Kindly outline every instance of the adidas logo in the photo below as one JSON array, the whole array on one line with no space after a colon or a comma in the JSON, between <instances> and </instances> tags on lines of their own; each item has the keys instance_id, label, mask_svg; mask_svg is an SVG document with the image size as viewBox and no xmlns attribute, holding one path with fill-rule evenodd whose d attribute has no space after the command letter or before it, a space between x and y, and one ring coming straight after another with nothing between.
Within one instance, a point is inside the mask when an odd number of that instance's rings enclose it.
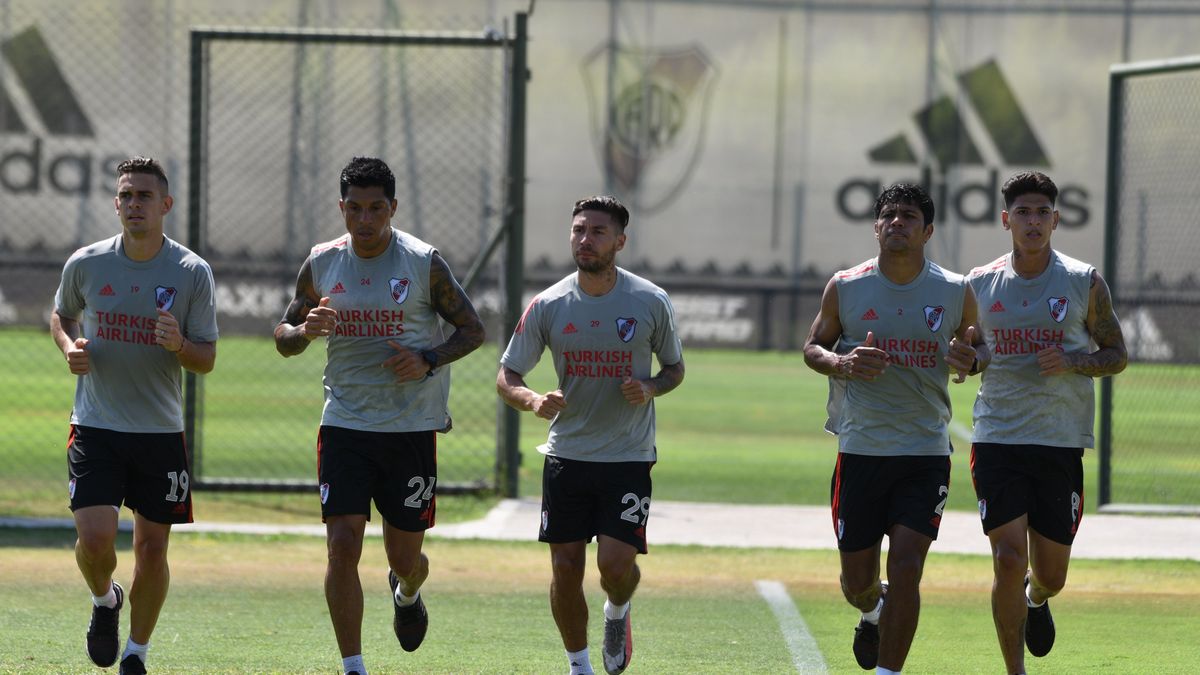
<instances>
[{"instance_id":1,"label":"adidas logo","mask_svg":"<svg viewBox=\"0 0 1200 675\"><path fill-rule=\"evenodd\" d=\"M0 44L2 52L31 104L29 108L44 126L46 131L55 136L76 136L95 137L92 124L60 69L46 42L36 27L30 27ZM25 133L31 130L19 113L16 99L0 84L0 133Z\"/></svg>"},{"instance_id":2,"label":"adidas logo","mask_svg":"<svg viewBox=\"0 0 1200 675\"><path fill-rule=\"evenodd\" d=\"M126 157L125 149L116 152L97 147L99 132L84 108L81 97L72 87L67 74L38 27L31 25L16 33L0 38L0 73L9 72L9 77L0 77L0 155L0 196L8 193L30 195L46 193L87 198L96 189L108 195L112 186L94 177L109 175L116 157Z\"/></svg>"},{"instance_id":3,"label":"adidas logo","mask_svg":"<svg viewBox=\"0 0 1200 675\"><path fill-rule=\"evenodd\" d=\"M341 293L345 293L346 291L342 283L340 281L331 289L330 293L333 294Z\"/></svg>"},{"instance_id":4,"label":"adidas logo","mask_svg":"<svg viewBox=\"0 0 1200 675\"><path fill-rule=\"evenodd\" d=\"M964 224L995 224L997 220L1000 173L1004 166L1027 168L1049 167L1053 164L996 60L990 60L956 74L956 89L917 109L905 127L915 129L914 133L899 132L866 149L866 156L872 163L917 169L918 175L903 176L903 180L922 184L932 195L938 212ZM874 220L872 205L881 185L893 182L893 176L847 175L836 191L835 205L839 214L850 221ZM1059 195L1069 195L1068 203L1058 203L1066 217L1059 223L1068 227L1086 226L1093 210L1088 203L1086 188L1073 183L1065 190L1061 184ZM954 169L962 171L960 179L952 183L945 178ZM986 195L986 199L976 199L975 194Z\"/></svg>"},{"instance_id":5,"label":"adidas logo","mask_svg":"<svg viewBox=\"0 0 1200 675\"><path fill-rule=\"evenodd\" d=\"M563 330L561 334L573 334L578 332L577 328L570 321Z\"/></svg>"},{"instance_id":6,"label":"adidas logo","mask_svg":"<svg viewBox=\"0 0 1200 675\"><path fill-rule=\"evenodd\" d=\"M99 293L100 296L115 296L115 293L111 285L112 284L106 284L103 288Z\"/></svg>"},{"instance_id":7,"label":"adidas logo","mask_svg":"<svg viewBox=\"0 0 1200 675\"><path fill-rule=\"evenodd\" d=\"M958 82L980 123L987 132L1002 162L1010 166L1049 167L1050 161L998 65L993 59L957 75ZM943 171L954 165L981 165L985 162L978 146L972 138L953 96L944 95L915 113L914 119L925 143ZM873 161L912 164L917 163L917 155L903 134L898 134L871 149L868 154Z\"/></svg>"},{"instance_id":8,"label":"adidas logo","mask_svg":"<svg viewBox=\"0 0 1200 675\"><path fill-rule=\"evenodd\" d=\"M1006 311L1005 308L1000 301L997 301L990 307L989 312L993 313Z\"/></svg>"},{"instance_id":9,"label":"adidas logo","mask_svg":"<svg viewBox=\"0 0 1200 675\"><path fill-rule=\"evenodd\" d=\"M862 320L878 320L879 316L878 315L873 308L871 308L859 318Z\"/></svg>"}]
</instances>

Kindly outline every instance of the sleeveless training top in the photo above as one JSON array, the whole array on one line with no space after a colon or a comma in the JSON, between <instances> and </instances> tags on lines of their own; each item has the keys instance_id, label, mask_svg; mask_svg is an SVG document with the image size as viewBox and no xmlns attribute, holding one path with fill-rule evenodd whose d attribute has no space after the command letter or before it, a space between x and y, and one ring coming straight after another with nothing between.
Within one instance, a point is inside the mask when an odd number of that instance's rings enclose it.
<instances>
[{"instance_id":1,"label":"sleeveless training top","mask_svg":"<svg viewBox=\"0 0 1200 675\"><path fill-rule=\"evenodd\" d=\"M665 291L644 279L617 267L618 279L613 289L598 298L582 292L574 273L534 297L525 311L502 358L501 364L523 375L533 369L548 345L567 407L551 422L548 441L538 450L546 455L597 462L656 461L654 400L640 406L627 402L620 390L624 378L645 379L652 377L652 352L661 365L674 365L682 359L681 343L676 330L673 308Z\"/></svg>"},{"instance_id":2,"label":"sleeveless training top","mask_svg":"<svg viewBox=\"0 0 1200 675\"><path fill-rule=\"evenodd\" d=\"M840 452L872 456L948 455L952 452L947 428L952 413L948 390L949 368L945 360L948 345L961 321L966 285L964 278L927 260L921 273L910 284L896 285L879 272L877 258L834 275L843 333L835 350L843 354L864 343L868 332L874 333L875 346L889 353L889 366L879 378L870 382L830 377L827 430L838 435Z\"/></svg>"},{"instance_id":3,"label":"sleeveless training top","mask_svg":"<svg viewBox=\"0 0 1200 675\"><path fill-rule=\"evenodd\" d=\"M968 279L978 298L980 326L994 357L984 373L974 408L974 442L1029 444L1074 448L1093 447L1094 389L1092 377L1074 373L1042 377L1035 353L1046 346L1056 346L1070 353L1087 351L1092 347L1086 323L1093 266L1053 251L1048 268L1035 279L1023 279L1012 268L1011 253L970 272Z\"/></svg>"},{"instance_id":4,"label":"sleeveless training top","mask_svg":"<svg viewBox=\"0 0 1200 675\"><path fill-rule=\"evenodd\" d=\"M169 311L178 322L183 336L192 342L214 342L219 338L214 300L215 288L210 266L194 252L164 236L161 250L150 261L135 261L125 256L121 234L79 249L66 261L54 305L60 316L81 322L81 336L88 339L90 373L78 377L71 423L129 433L168 433L183 432L181 368L177 357L156 343L157 307Z\"/></svg>"},{"instance_id":5,"label":"sleeveless training top","mask_svg":"<svg viewBox=\"0 0 1200 675\"><path fill-rule=\"evenodd\" d=\"M309 257L317 295L330 298L329 306L337 311L337 327L327 340L327 362L324 373L325 404L321 424L358 430L381 432L406 432L450 429L448 401L450 378L449 366L438 367L432 377L399 383L390 369L381 368L381 363L398 352L387 343L392 340L414 351L430 349L444 342L440 319L430 302L429 279L434 247L393 228L393 237L384 253L372 258L360 258L354 251L348 234L313 248Z\"/></svg>"}]
</instances>

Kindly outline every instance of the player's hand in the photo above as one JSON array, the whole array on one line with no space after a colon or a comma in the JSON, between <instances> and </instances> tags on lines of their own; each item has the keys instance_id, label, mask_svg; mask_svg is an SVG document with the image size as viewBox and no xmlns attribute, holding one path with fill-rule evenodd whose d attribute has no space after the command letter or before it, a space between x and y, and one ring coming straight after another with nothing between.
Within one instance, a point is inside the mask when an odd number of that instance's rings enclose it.
<instances>
[{"instance_id":1,"label":"player's hand","mask_svg":"<svg viewBox=\"0 0 1200 675\"><path fill-rule=\"evenodd\" d=\"M966 328L964 341L955 336L950 340L945 361L957 373L952 382L961 383L967 379L974 365L977 354L974 346L977 330L973 325Z\"/></svg>"},{"instance_id":2,"label":"player's hand","mask_svg":"<svg viewBox=\"0 0 1200 675\"><path fill-rule=\"evenodd\" d=\"M652 386L647 382L626 376L623 381L621 387L622 394L629 403L636 405L644 404L650 401L654 395Z\"/></svg>"},{"instance_id":3,"label":"player's hand","mask_svg":"<svg viewBox=\"0 0 1200 675\"><path fill-rule=\"evenodd\" d=\"M1073 371L1067 354L1060 346L1054 345L1043 349L1037 352L1036 356L1040 371L1041 376L1049 376L1065 374Z\"/></svg>"},{"instance_id":4,"label":"player's hand","mask_svg":"<svg viewBox=\"0 0 1200 675\"><path fill-rule=\"evenodd\" d=\"M71 373L77 375L87 375L90 371L90 365L89 354L86 348L89 341L85 338L80 337L75 339L72 345L70 345L65 353L66 360Z\"/></svg>"},{"instance_id":5,"label":"player's hand","mask_svg":"<svg viewBox=\"0 0 1200 675\"><path fill-rule=\"evenodd\" d=\"M303 325L304 336L310 341L332 334L336 327L337 321L337 311L328 306L331 299L327 296L320 299L318 305L310 310Z\"/></svg>"},{"instance_id":6,"label":"player's hand","mask_svg":"<svg viewBox=\"0 0 1200 675\"><path fill-rule=\"evenodd\" d=\"M871 381L877 378L886 370L888 363L888 355L886 351L875 347L873 332L868 332L867 337L863 344L854 348L851 352L839 357L838 366L839 373L847 379L853 379Z\"/></svg>"},{"instance_id":7,"label":"player's hand","mask_svg":"<svg viewBox=\"0 0 1200 675\"><path fill-rule=\"evenodd\" d=\"M155 326L155 335L156 343L171 352L179 352L182 348L183 339L178 322L170 312L162 309L157 309L158 314Z\"/></svg>"},{"instance_id":8,"label":"player's hand","mask_svg":"<svg viewBox=\"0 0 1200 675\"><path fill-rule=\"evenodd\" d=\"M397 352L382 363L381 367L391 370L398 381L403 382L419 380L425 378L430 371L430 364L418 353L393 340L388 340L388 344Z\"/></svg>"},{"instance_id":9,"label":"player's hand","mask_svg":"<svg viewBox=\"0 0 1200 675\"><path fill-rule=\"evenodd\" d=\"M532 406L532 410L537 416L547 420L551 420L566 407L566 402L561 390L555 390L543 395L539 396L534 399Z\"/></svg>"}]
</instances>

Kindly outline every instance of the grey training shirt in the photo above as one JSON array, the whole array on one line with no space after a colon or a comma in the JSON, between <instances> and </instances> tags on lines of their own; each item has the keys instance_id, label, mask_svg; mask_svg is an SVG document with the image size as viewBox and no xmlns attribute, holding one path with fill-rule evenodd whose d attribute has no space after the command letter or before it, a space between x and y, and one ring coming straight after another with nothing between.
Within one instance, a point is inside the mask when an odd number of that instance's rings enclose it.
<instances>
[{"instance_id":1,"label":"grey training shirt","mask_svg":"<svg viewBox=\"0 0 1200 675\"><path fill-rule=\"evenodd\" d=\"M627 402L620 389L624 378L645 379L652 377L652 353L662 365L675 365L682 360L681 343L676 330L673 308L665 291L650 282L618 267L615 287L599 298L585 294L579 286L576 274L571 274L535 297L528 306L500 363L523 376L535 367L546 347L550 348L559 385L567 405L551 423L548 441L538 449L547 455L597 462L656 461L654 401L639 406Z\"/></svg>"},{"instance_id":2,"label":"grey training shirt","mask_svg":"<svg viewBox=\"0 0 1200 675\"><path fill-rule=\"evenodd\" d=\"M87 339L90 373L78 377L71 423L123 432L156 433L183 432L181 367L176 356L156 343L157 307L167 310L177 319L183 336L192 342L216 342L218 333L214 300L215 288L210 266L194 252L166 237L156 257L144 262L132 261L124 252L121 234L79 249L65 263L54 306L61 317L81 321L81 336Z\"/></svg>"}]
</instances>

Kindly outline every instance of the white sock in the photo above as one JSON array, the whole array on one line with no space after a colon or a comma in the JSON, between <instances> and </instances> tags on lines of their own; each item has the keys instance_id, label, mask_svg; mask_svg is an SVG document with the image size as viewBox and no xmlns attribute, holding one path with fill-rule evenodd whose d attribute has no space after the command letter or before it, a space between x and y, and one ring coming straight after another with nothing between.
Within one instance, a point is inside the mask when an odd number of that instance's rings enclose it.
<instances>
[{"instance_id":1,"label":"white sock","mask_svg":"<svg viewBox=\"0 0 1200 675\"><path fill-rule=\"evenodd\" d=\"M348 657L342 659L344 673L358 672L361 675L367 675L367 672L361 654Z\"/></svg>"},{"instance_id":2,"label":"white sock","mask_svg":"<svg viewBox=\"0 0 1200 675\"><path fill-rule=\"evenodd\" d=\"M394 595L394 599L397 606L404 607L414 604L419 596L420 591L418 589L417 593L410 597L405 595L402 591L400 585L397 585Z\"/></svg>"},{"instance_id":3,"label":"white sock","mask_svg":"<svg viewBox=\"0 0 1200 675\"><path fill-rule=\"evenodd\" d=\"M121 656L122 661L131 654L136 655L145 665L147 658L147 654L149 643L143 644L138 644L129 637L124 651Z\"/></svg>"},{"instance_id":4,"label":"white sock","mask_svg":"<svg viewBox=\"0 0 1200 675\"><path fill-rule=\"evenodd\" d=\"M901 671L897 670L895 671L881 667L877 667L876 671L876 675L900 675Z\"/></svg>"},{"instance_id":5,"label":"white sock","mask_svg":"<svg viewBox=\"0 0 1200 675\"><path fill-rule=\"evenodd\" d=\"M586 647L580 651L572 652L568 651L566 652L570 668L570 675L593 675L593 671L589 659L589 649Z\"/></svg>"},{"instance_id":6,"label":"white sock","mask_svg":"<svg viewBox=\"0 0 1200 675\"><path fill-rule=\"evenodd\" d=\"M613 605L610 601L606 600L604 606L604 615L607 620L614 620L624 618L630 607L630 602L627 602L622 605Z\"/></svg>"},{"instance_id":7,"label":"white sock","mask_svg":"<svg viewBox=\"0 0 1200 675\"><path fill-rule=\"evenodd\" d=\"M117 599L115 588L110 581L110 587L107 593L102 596L91 596L95 607L106 607L111 609L116 607Z\"/></svg>"},{"instance_id":8,"label":"white sock","mask_svg":"<svg viewBox=\"0 0 1200 675\"><path fill-rule=\"evenodd\" d=\"M878 624L880 617L882 607L884 603L884 597L881 595L875 607L871 612L862 614L863 619L872 624Z\"/></svg>"}]
</instances>

